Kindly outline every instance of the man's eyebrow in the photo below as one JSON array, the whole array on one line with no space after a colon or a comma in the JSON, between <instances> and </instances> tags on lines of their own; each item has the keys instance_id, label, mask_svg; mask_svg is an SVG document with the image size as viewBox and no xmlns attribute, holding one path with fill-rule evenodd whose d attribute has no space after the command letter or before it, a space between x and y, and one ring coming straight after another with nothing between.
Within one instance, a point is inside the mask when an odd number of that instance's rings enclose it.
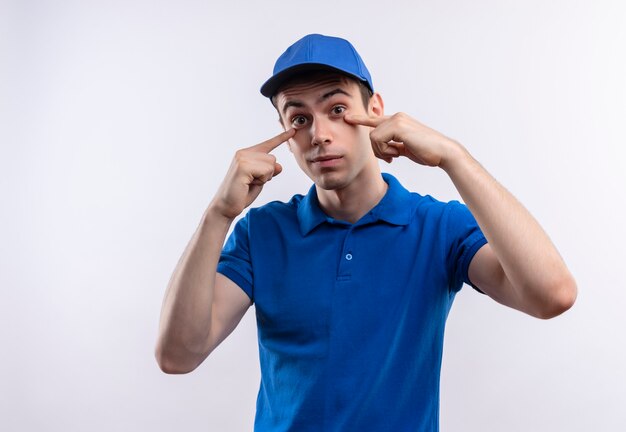
<instances>
[{"instance_id":1,"label":"man's eyebrow","mask_svg":"<svg viewBox=\"0 0 626 432\"><path fill-rule=\"evenodd\" d=\"M320 103L327 99L328 99L336 94L342 94L351 98L353 96L341 88L336 88L324 94L319 98L317 103ZM293 100L286 102L284 106L282 112L286 115L288 108L292 107L301 108L305 106L301 101L297 100Z\"/></svg>"},{"instance_id":2,"label":"man's eyebrow","mask_svg":"<svg viewBox=\"0 0 626 432\"><path fill-rule=\"evenodd\" d=\"M340 88L336 88L336 89L330 91L321 96L318 100L318 103L323 101L335 95L336 94L342 94L352 98L352 97L349 93L344 90Z\"/></svg>"},{"instance_id":3,"label":"man's eyebrow","mask_svg":"<svg viewBox=\"0 0 626 432\"><path fill-rule=\"evenodd\" d=\"M283 113L285 116L288 109L288 108L294 106L292 107L300 108L304 106L305 105L301 102L296 100L292 100L285 103L285 104L283 107Z\"/></svg>"}]
</instances>

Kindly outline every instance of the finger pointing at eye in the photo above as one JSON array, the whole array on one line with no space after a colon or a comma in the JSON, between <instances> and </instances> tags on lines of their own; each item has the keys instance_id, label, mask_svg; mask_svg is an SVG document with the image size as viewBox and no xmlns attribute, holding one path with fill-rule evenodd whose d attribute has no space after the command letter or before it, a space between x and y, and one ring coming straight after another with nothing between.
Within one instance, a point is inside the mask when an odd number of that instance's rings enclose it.
<instances>
[{"instance_id":1,"label":"finger pointing at eye","mask_svg":"<svg viewBox=\"0 0 626 432\"><path fill-rule=\"evenodd\" d=\"M352 114L347 114L342 118L348 123L356 125L360 125L372 127L376 127L384 122L389 119L389 116L372 116Z\"/></svg>"},{"instance_id":2,"label":"finger pointing at eye","mask_svg":"<svg viewBox=\"0 0 626 432\"><path fill-rule=\"evenodd\" d=\"M249 147L249 149L266 153L270 152L281 144L294 136L296 131L292 127L274 137L259 144Z\"/></svg>"}]
</instances>

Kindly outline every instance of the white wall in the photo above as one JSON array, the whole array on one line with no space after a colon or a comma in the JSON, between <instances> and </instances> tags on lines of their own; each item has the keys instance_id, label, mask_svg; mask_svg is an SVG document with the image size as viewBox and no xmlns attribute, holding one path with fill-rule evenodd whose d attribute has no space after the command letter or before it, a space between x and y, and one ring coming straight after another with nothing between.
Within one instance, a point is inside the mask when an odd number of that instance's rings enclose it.
<instances>
[{"instance_id":1,"label":"white wall","mask_svg":"<svg viewBox=\"0 0 626 432\"><path fill-rule=\"evenodd\" d=\"M503 1L499 0L375 2L353 1L278 2L140 1L14 1L0 3L0 429L4 431L166 431L251 430L259 377L254 316L252 309L232 336L197 371L184 377L161 374L153 357L161 300L168 278L237 148L252 145L277 133L276 113L257 91L285 47L306 33L317 32L350 38L368 64L389 113L402 110L463 143L543 224L579 281L579 299L573 310L552 321L539 321L503 307L467 288L459 295L448 322L441 392L441 431L626 431L626 381L624 252L626 175L623 170L626 110L626 8L621 1ZM402 161L385 168L414 190L448 200L459 197L444 173ZM257 204L307 191L309 183L283 147L275 152L286 170L262 194Z\"/></svg>"}]
</instances>

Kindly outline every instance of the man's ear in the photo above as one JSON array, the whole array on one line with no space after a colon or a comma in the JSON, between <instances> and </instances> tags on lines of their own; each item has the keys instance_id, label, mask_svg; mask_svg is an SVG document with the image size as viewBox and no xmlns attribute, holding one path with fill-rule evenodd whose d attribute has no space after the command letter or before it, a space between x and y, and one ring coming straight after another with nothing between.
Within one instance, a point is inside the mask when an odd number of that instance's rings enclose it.
<instances>
[{"instance_id":1,"label":"man's ear","mask_svg":"<svg viewBox=\"0 0 626 432\"><path fill-rule=\"evenodd\" d=\"M374 116L384 116L384 102L381 95L378 93L374 93L370 99L368 106L368 114Z\"/></svg>"}]
</instances>

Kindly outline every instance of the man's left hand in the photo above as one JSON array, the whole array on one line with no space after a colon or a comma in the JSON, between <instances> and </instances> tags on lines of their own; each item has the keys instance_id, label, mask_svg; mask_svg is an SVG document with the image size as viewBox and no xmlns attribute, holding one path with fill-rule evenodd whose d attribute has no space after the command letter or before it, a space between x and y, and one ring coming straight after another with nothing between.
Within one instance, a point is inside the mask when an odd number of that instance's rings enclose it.
<instances>
[{"instance_id":1,"label":"man's left hand","mask_svg":"<svg viewBox=\"0 0 626 432\"><path fill-rule=\"evenodd\" d=\"M370 133L370 137L374 154L379 158L389 163L395 158L404 156L420 164L428 166L442 166L455 150L460 149L460 144L438 132L420 123L405 113L400 112L390 116L374 116L346 114L343 119L349 124L366 126L374 128Z\"/></svg>"}]
</instances>

